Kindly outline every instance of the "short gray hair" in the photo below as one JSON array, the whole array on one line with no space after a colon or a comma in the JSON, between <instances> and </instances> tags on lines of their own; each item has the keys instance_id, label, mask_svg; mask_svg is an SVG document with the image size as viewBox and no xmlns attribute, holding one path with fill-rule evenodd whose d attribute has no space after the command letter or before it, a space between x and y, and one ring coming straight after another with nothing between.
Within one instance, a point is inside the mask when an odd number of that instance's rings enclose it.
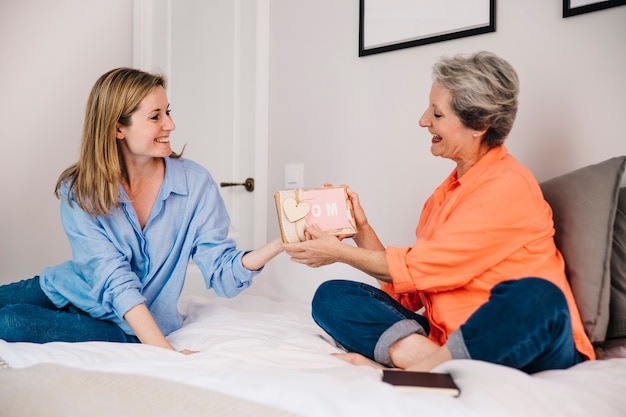
<instances>
[{"instance_id":1,"label":"short gray hair","mask_svg":"<svg viewBox=\"0 0 626 417\"><path fill-rule=\"evenodd\" d=\"M487 129L484 141L491 147L502 145L512 128L516 116L518 105L519 81L515 69L505 60L490 52L484 51L469 55L457 55L453 57L443 57L433 65L433 81L439 86L451 92L451 106L465 127L478 130Z\"/></svg>"}]
</instances>

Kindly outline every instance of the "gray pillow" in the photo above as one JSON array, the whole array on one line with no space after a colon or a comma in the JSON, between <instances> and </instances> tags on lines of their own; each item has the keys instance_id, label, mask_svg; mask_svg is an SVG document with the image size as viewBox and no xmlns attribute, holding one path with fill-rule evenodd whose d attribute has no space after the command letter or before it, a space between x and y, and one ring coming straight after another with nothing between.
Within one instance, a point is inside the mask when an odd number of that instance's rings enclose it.
<instances>
[{"instance_id":1,"label":"gray pillow","mask_svg":"<svg viewBox=\"0 0 626 417\"><path fill-rule=\"evenodd\" d=\"M579 169L544 182L541 185L545 198L552 208L556 230L555 241L565 260L567 275L587 333L592 342L601 342L605 340L609 319L610 283L610 262L613 239L613 230L620 182L626 161L626 156L621 156Z\"/></svg>"},{"instance_id":2,"label":"gray pillow","mask_svg":"<svg viewBox=\"0 0 626 417\"><path fill-rule=\"evenodd\" d=\"M610 307L610 315L606 339L611 339L626 338L626 188L621 188L619 192L618 204L615 218L613 238L613 246L611 258L611 284Z\"/></svg>"}]
</instances>

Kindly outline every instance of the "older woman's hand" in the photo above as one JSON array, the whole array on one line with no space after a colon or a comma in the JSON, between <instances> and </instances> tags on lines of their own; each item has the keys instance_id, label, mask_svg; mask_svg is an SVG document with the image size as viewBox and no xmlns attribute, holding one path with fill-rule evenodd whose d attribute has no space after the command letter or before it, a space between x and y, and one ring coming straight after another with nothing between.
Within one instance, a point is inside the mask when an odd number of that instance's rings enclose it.
<instances>
[{"instance_id":1,"label":"older woman's hand","mask_svg":"<svg viewBox=\"0 0 626 417\"><path fill-rule=\"evenodd\" d=\"M362 229L368 226L368 221L363 208L360 203L359 197L357 193L353 191L348 187L347 190L348 197L349 197L351 202L357 229L357 230Z\"/></svg>"},{"instance_id":2,"label":"older woman's hand","mask_svg":"<svg viewBox=\"0 0 626 417\"><path fill-rule=\"evenodd\" d=\"M306 228L305 233L308 240L297 243L282 243L283 248L293 261L315 268L322 266L331 264L337 261L339 251L343 245L339 238L323 231L318 226L314 225Z\"/></svg>"}]
</instances>

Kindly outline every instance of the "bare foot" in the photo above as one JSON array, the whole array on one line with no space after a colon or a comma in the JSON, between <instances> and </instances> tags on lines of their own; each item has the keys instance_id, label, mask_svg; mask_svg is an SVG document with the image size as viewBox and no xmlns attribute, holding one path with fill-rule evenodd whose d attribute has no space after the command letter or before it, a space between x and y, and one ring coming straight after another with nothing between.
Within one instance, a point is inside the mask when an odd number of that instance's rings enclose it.
<instances>
[{"instance_id":1,"label":"bare foot","mask_svg":"<svg viewBox=\"0 0 626 417\"><path fill-rule=\"evenodd\" d=\"M381 369L385 367L381 365L360 354L353 352L347 353L335 353L331 355L343 360L353 365L360 366L369 366L376 369Z\"/></svg>"},{"instance_id":2,"label":"bare foot","mask_svg":"<svg viewBox=\"0 0 626 417\"><path fill-rule=\"evenodd\" d=\"M414 367L439 349L438 345L424 336L414 333L404 338L398 340L389 347L389 355L392 363L398 368L405 369L409 367Z\"/></svg>"},{"instance_id":3,"label":"bare foot","mask_svg":"<svg viewBox=\"0 0 626 417\"><path fill-rule=\"evenodd\" d=\"M434 368L439 365L453 359L450 352L446 345L443 345L424 358L413 363L405 369L409 371L413 371L430 372Z\"/></svg>"}]
</instances>

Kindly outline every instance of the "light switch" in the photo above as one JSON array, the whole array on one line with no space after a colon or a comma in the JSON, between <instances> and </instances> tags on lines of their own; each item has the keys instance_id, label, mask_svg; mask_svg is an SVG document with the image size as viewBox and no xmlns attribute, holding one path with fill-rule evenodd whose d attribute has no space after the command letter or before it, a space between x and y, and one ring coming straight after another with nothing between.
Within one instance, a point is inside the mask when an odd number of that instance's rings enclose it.
<instances>
[{"instance_id":1,"label":"light switch","mask_svg":"<svg viewBox=\"0 0 626 417\"><path fill-rule=\"evenodd\" d=\"M284 189L303 188L304 183L303 179L304 171L304 163L289 163L284 166Z\"/></svg>"}]
</instances>

